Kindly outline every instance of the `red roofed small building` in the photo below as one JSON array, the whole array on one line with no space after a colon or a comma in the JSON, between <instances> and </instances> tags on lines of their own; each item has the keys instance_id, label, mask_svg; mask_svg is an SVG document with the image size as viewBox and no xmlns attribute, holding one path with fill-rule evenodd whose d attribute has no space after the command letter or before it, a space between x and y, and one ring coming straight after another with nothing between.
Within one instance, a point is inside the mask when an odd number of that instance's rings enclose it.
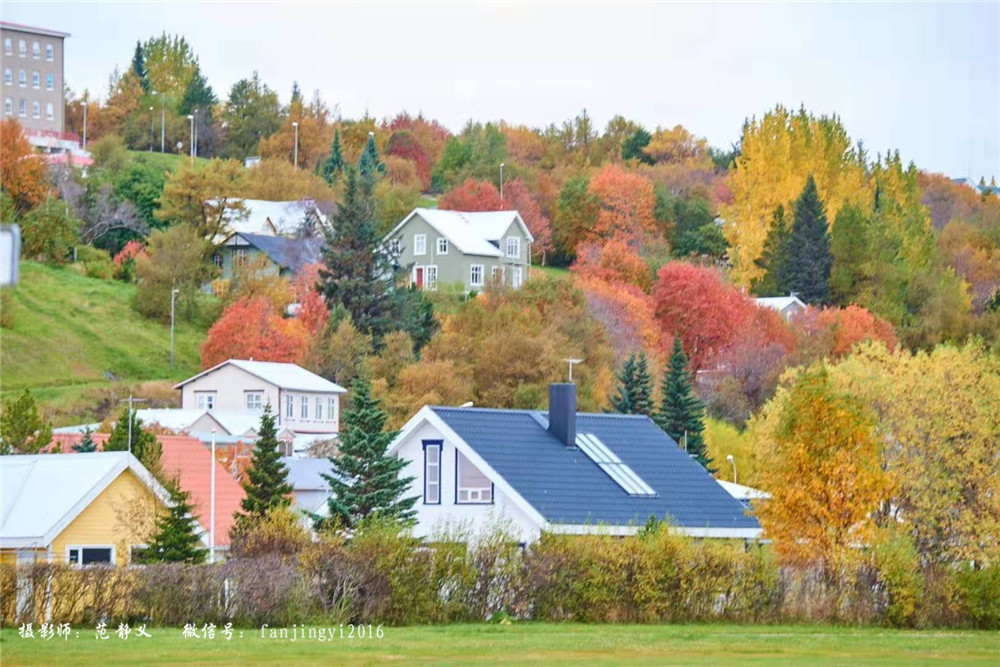
<instances>
[{"instance_id":1,"label":"red roofed small building","mask_svg":"<svg viewBox=\"0 0 1000 667\"><path fill-rule=\"evenodd\" d=\"M190 494L190 500L196 518L207 532L210 522L211 474L211 453L199 439L193 437L158 435L162 450L161 467L166 477L178 479L182 489ZM223 465L214 461L216 491L215 508L215 547L228 550L230 530L245 494L242 487L227 471ZM82 433L55 433L50 451L61 451L65 453L74 453L72 447L82 441ZM110 435L94 433L92 437L99 450L103 449L103 445Z\"/></svg>"}]
</instances>

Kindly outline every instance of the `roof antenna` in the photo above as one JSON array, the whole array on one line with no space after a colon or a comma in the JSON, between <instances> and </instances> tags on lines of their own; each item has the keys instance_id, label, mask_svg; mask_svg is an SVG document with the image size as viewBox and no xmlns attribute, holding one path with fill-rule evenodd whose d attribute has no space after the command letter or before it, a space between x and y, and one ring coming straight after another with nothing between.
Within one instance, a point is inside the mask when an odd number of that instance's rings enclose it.
<instances>
[{"instance_id":1,"label":"roof antenna","mask_svg":"<svg viewBox=\"0 0 1000 667\"><path fill-rule=\"evenodd\" d=\"M582 358L566 358L562 360L568 362L568 380L571 384L573 381L573 367L575 363L581 363L586 360Z\"/></svg>"}]
</instances>

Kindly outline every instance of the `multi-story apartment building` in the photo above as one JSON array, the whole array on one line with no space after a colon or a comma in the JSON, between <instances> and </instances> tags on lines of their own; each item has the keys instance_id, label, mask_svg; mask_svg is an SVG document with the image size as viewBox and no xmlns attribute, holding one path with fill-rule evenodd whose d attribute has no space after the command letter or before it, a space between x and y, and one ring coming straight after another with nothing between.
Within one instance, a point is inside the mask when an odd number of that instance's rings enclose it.
<instances>
[{"instance_id":1,"label":"multi-story apartment building","mask_svg":"<svg viewBox=\"0 0 1000 667\"><path fill-rule=\"evenodd\" d=\"M7 22L0 22L0 69L3 73L2 96L3 105L2 114L4 118L16 118L21 124L32 143L51 152L69 148L60 144L72 138L65 135L64 70L64 40L70 34L53 30L28 26Z\"/></svg>"}]
</instances>

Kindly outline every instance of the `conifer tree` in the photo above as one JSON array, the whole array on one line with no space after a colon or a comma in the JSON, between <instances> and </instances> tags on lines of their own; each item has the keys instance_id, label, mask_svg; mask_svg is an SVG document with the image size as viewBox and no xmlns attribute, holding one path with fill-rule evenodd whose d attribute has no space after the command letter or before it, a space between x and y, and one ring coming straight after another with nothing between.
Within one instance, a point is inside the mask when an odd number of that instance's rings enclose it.
<instances>
[{"instance_id":1,"label":"conifer tree","mask_svg":"<svg viewBox=\"0 0 1000 667\"><path fill-rule=\"evenodd\" d=\"M274 509L288 506L291 501L292 486L287 481L288 469L282 462L275 423L275 419L269 402L264 408L250 464L246 472L246 480L242 484L246 496L241 503L241 510L236 519L237 526L242 527L248 520L262 518Z\"/></svg>"},{"instance_id":2,"label":"conifer tree","mask_svg":"<svg viewBox=\"0 0 1000 667\"><path fill-rule=\"evenodd\" d=\"M339 455L330 459L334 474L324 475L333 494L328 503L329 517L319 524L339 522L342 527L356 528L364 519L377 517L393 519L403 524L411 523L415 513L413 509L417 497L404 497L415 477L400 477L400 473L407 463L402 459L387 455L388 448L398 432L384 430L389 415L381 408L381 402L372 395L371 384L365 377L358 377L352 383L352 408L344 412L340 434Z\"/></svg>"},{"instance_id":3,"label":"conifer tree","mask_svg":"<svg viewBox=\"0 0 1000 667\"><path fill-rule=\"evenodd\" d=\"M129 451L155 476L160 477L160 461L162 453L162 447L155 435L142 428L142 420L138 418L136 412L125 407L115 424L109 437L104 446L104 451ZM129 444L130 431L128 426L131 420L131 448Z\"/></svg>"},{"instance_id":4,"label":"conifer tree","mask_svg":"<svg viewBox=\"0 0 1000 667\"><path fill-rule=\"evenodd\" d=\"M709 471L714 472L710 465L713 461L708 457L703 437L704 423L704 406L693 390L692 376L688 366L688 361L679 337L675 337L673 349L669 364L664 373L661 384L661 405L654 418L655 423L682 446L686 446L687 452Z\"/></svg>"},{"instance_id":5,"label":"conifer tree","mask_svg":"<svg viewBox=\"0 0 1000 667\"><path fill-rule=\"evenodd\" d=\"M789 246L790 230L784 216L784 207L780 204L776 209L761 255L754 263L766 272L752 284L752 292L759 296L783 296L789 294L788 279Z\"/></svg>"},{"instance_id":6,"label":"conifer tree","mask_svg":"<svg viewBox=\"0 0 1000 667\"><path fill-rule=\"evenodd\" d=\"M322 166L322 171L321 175L328 184L333 185L344 170L345 165L343 155L341 142L339 133L339 129L335 131L330 154L326 159Z\"/></svg>"},{"instance_id":7,"label":"conifer tree","mask_svg":"<svg viewBox=\"0 0 1000 667\"><path fill-rule=\"evenodd\" d=\"M43 420L36 402L29 389L25 388L20 397L5 404L0 417L0 454L34 454L52 442L52 424Z\"/></svg>"},{"instance_id":8,"label":"conifer tree","mask_svg":"<svg viewBox=\"0 0 1000 667\"><path fill-rule=\"evenodd\" d=\"M359 163L359 171L362 179L374 180L379 176L385 173L386 167L380 158L377 146L375 142L374 134L369 134L368 141L364 150L361 155Z\"/></svg>"},{"instance_id":9,"label":"conifer tree","mask_svg":"<svg viewBox=\"0 0 1000 667\"><path fill-rule=\"evenodd\" d=\"M168 562L179 562L197 564L205 561L207 554L206 550L198 547L199 537L196 520L193 515L188 492L182 491L176 480L171 480L165 485L170 495L171 505L157 519L153 534L147 547L136 554L136 561L143 563Z\"/></svg>"},{"instance_id":10,"label":"conifer tree","mask_svg":"<svg viewBox=\"0 0 1000 667\"><path fill-rule=\"evenodd\" d=\"M136 46L133 57L131 68L133 72L137 77L142 88L145 93L149 93L149 83L145 65L144 51L141 42L137 40Z\"/></svg>"},{"instance_id":11,"label":"conifer tree","mask_svg":"<svg viewBox=\"0 0 1000 667\"><path fill-rule=\"evenodd\" d=\"M831 239L831 253L833 258L830 280L830 292L833 302L842 306L848 305L858 293L870 274L868 266L872 258L872 240L869 234L869 222L862 208L855 204L846 204L839 210L833 224Z\"/></svg>"},{"instance_id":12,"label":"conifer tree","mask_svg":"<svg viewBox=\"0 0 1000 667\"><path fill-rule=\"evenodd\" d=\"M72 448L75 452L82 453L89 453L97 451L95 442L93 438L93 432L89 427L84 429L83 433L83 437L81 441L73 445Z\"/></svg>"},{"instance_id":13,"label":"conifer tree","mask_svg":"<svg viewBox=\"0 0 1000 667\"><path fill-rule=\"evenodd\" d=\"M829 285L832 263L828 225L824 206L819 197L814 178L810 175L803 191L796 203L794 219L788 241L788 264L787 283L789 290L795 292L805 303L823 305L830 301Z\"/></svg>"},{"instance_id":14,"label":"conifer tree","mask_svg":"<svg viewBox=\"0 0 1000 667\"><path fill-rule=\"evenodd\" d=\"M637 356L634 352L625 363L618 378L619 386L617 395L611 398L611 412L622 414L639 414L652 415L654 410L652 395L653 382L648 369L648 361L645 353L641 352Z\"/></svg>"},{"instance_id":15,"label":"conifer tree","mask_svg":"<svg viewBox=\"0 0 1000 667\"><path fill-rule=\"evenodd\" d=\"M185 90L179 110L182 115L192 114L196 108L201 111L208 120L212 120L213 109L218 102L216 95L202 72L197 61L194 66L194 71L192 77Z\"/></svg>"},{"instance_id":16,"label":"conifer tree","mask_svg":"<svg viewBox=\"0 0 1000 667\"><path fill-rule=\"evenodd\" d=\"M617 377L618 385L617 393L610 398L611 407L610 412L621 414L632 414L634 403L632 393L632 387L634 386L636 365L636 356L633 352L625 362Z\"/></svg>"}]
</instances>

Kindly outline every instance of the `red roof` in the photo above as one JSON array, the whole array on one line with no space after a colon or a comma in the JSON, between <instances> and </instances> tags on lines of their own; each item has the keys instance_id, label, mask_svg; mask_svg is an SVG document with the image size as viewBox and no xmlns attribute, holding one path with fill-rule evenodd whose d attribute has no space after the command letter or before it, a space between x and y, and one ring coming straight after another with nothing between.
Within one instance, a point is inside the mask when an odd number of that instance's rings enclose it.
<instances>
[{"instance_id":1,"label":"red roof","mask_svg":"<svg viewBox=\"0 0 1000 667\"><path fill-rule=\"evenodd\" d=\"M176 477L179 481L181 488L189 493L194 513L205 530L209 530L211 487L211 452L196 437L157 435L162 448L161 466L166 477ZM214 465L216 488L215 517L215 546L228 546L230 530L245 494L239 484L217 460ZM73 454L72 446L82 440L82 433L55 433L51 449ZM109 435L94 433L92 437L100 450Z\"/></svg>"},{"instance_id":2,"label":"red roof","mask_svg":"<svg viewBox=\"0 0 1000 667\"><path fill-rule=\"evenodd\" d=\"M91 157L83 155L71 155L65 152L47 153L42 155L49 165L68 165L78 167L92 166L95 162Z\"/></svg>"}]
</instances>

